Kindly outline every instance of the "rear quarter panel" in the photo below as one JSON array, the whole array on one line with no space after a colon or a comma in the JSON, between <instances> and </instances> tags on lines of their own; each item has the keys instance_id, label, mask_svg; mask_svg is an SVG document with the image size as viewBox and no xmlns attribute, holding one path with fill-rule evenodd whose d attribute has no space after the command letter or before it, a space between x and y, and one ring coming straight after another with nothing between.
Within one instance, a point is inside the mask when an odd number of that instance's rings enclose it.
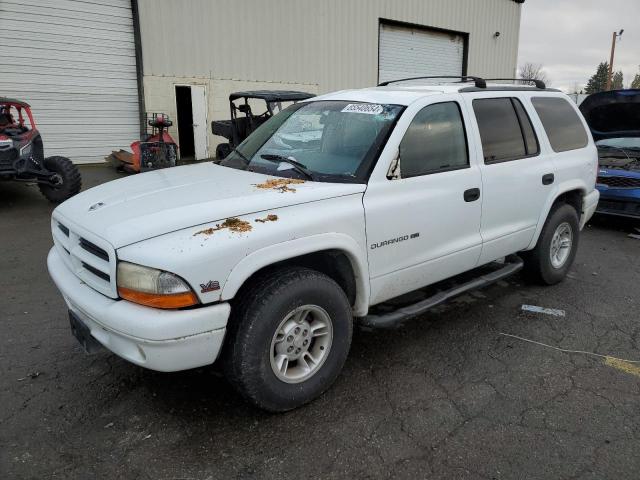
<instances>
[{"instance_id":1,"label":"rear quarter panel","mask_svg":"<svg viewBox=\"0 0 640 480\"><path fill-rule=\"evenodd\" d=\"M528 248L534 248L536 244L547 217L555 201L560 195L573 190L579 190L583 196L595 190L595 186L598 169L598 153L587 123L575 103L568 97L561 93L533 93L528 95L528 101L537 96L558 97L565 99L574 109L580 120L587 134L588 142L584 148L562 152L554 152L543 125L532 104L530 109L534 114L531 119L538 134L542 151L548 152L553 160L555 180L553 188L541 213L535 234Z\"/></svg>"}]
</instances>

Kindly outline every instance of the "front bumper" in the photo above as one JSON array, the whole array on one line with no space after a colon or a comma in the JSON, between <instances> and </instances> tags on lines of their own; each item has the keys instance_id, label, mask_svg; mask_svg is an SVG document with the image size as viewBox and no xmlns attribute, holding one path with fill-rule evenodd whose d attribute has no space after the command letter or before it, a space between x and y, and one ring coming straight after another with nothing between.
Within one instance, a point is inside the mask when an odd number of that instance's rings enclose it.
<instances>
[{"instance_id":1,"label":"front bumper","mask_svg":"<svg viewBox=\"0 0 640 480\"><path fill-rule=\"evenodd\" d=\"M601 198L597 208L597 213L602 214L636 218L640 218L640 189L631 189L624 191L617 190L613 192L608 189L601 192Z\"/></svg>"},{"instance_id":2,"label":"front bumper","mask_svg":"<svg viewBox=\"0 0 640 480\"><path fill-rule=\"evenodd\" d=\"M69 270L56 250L52 248L48 255L47 262L50 275L63 296L69 308L89 329L92 337L114 353L137 365L162 372L179 371L211 364L216 360L221 349L230 312L230 304L224 303L186 310L162 310L139 305L123 300L115 300L107 297L90 288Z\"/></svg>"}]
</instances>

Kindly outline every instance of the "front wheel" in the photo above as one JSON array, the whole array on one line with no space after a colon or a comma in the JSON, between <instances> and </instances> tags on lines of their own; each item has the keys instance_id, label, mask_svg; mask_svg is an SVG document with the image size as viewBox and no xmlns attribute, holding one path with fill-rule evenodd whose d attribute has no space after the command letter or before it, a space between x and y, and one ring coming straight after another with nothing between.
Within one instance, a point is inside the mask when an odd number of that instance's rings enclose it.
<instances>
[{"instance_id":1,"label":"front wheel","mask_svg":"<svg viewBox=\"0 0 640 480\"><path fill-rule=\"evenodd\" d=\"M54 203L59 203L73 196L79 192L81 188L81 177L78 168L68 158L59 156L52 156L44 159L44 167L48 170L53 173L53 184L40 184L38 185L41 192L48 200Z\"/></svg>"},{"instance_id":2,"label":"front wheel","mask_svg":"<svg viewBox=\"0 0 640 480\"><path fill-rule=\"evenodd\" d=\"M543 228L535 248L529 252L524 252L525 272L532 281L547 285L552 285L560 282L565 278L574 260L577 251L579 240L579 221L578 214L572 205L562 204L552 209Z\"/></svg>"},{"instance_id":3,"label":"front wheel","mask_svg":"<svg viewBox=\"0 0 640 480\"><path fill-rule=\"evenodd\" d=\"M244 292L230 323L224 361L227 378L245 398L258 407L273 412L282 412L301 406L317 397L330 387L342 369L348 354L352 335L352 318L350 304L344 292L336 282L322 273L304 268L287 268L274 271L262 277Z\"/></svg>"}]
</instances>

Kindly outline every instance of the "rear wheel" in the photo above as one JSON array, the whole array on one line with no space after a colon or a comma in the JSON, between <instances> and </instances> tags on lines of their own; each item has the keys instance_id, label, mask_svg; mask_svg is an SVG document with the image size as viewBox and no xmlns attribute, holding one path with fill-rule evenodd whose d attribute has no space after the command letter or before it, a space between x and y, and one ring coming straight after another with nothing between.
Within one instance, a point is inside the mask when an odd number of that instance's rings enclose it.
<instances>
[{"instance_id":1,"label":"rear wheel","mask_svg":"<svg viewBox=\"0 0 640 480\"><path fill-rule=\"evenodd\" d=\"M536 246L532 251L523 253L525 264L525 272L530 279L538 283L549 285L555 284L563 280L567 274L575 258L579 240L579 221L578 214L574 208L567 204L560 204L552 209L543 228Z\"/></svg>"},{"instance_id":2,"label":"rear wheel","mask_svg":"<svg viewBox=\"0 0 640 480\"><path fill-rule=\"evenodd\" d=\"M266 410L276 412L286 411L302 405L317 397L330 387L341 371L348 354L352 335L352 318L350 304L343 290L329 277L316 271L304 268L287 268L274 271L263 277L246 289L229 325L224 361L227 377L241 394L254 405Z\"/></svg>"},{"instance_id":3,"label":"rear wheel","mask_svg":"<svg viewBox=\"0 0 640 480\"><path fill-rule=\"evenodd\" d=\"M42 183L38 185L41 192L48 200L54 203L59 203L71 197L79 192L81 188L81 177L78 169L68 158L59 156L53 156L44 159L44 167L55 175L53 178L55 183L51 185Z\"/></svg>"}]
</instances>

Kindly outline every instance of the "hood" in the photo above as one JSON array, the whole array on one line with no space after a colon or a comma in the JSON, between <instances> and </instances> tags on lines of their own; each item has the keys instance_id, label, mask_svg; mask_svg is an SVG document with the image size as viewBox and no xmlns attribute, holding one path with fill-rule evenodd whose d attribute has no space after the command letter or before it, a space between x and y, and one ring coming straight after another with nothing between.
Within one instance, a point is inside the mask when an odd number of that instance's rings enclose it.
<instances>
[{"instance_id":1,"label":"hood","mask_svg":"<svg viewBox=\"0 0 640 480\"><path fill-rule=\"evenodd\" d=\"M595 141L614 138L633 137L640 137L640 89L630 89L628 90L618 90L596 93L587 97L579 107L590 128Z\"/></svg>"},{"instance_id":2,"label":"hood","mask_svg":"<svg viewBox=\"0 0 640 480\"><path fill-rule=\"evenodd\" d=\"M177 230L238 216L336 197L364 192L366 184L309 182L289 185L287 189L257 187L270 179L287 180L280 177L276 177L224 167L207 162L199 164L171 168L140 174L106 183L83 192L66 201L54 210L54 217L77 225L102 238L117 248Z\"/></svg>"}]
</instances>

